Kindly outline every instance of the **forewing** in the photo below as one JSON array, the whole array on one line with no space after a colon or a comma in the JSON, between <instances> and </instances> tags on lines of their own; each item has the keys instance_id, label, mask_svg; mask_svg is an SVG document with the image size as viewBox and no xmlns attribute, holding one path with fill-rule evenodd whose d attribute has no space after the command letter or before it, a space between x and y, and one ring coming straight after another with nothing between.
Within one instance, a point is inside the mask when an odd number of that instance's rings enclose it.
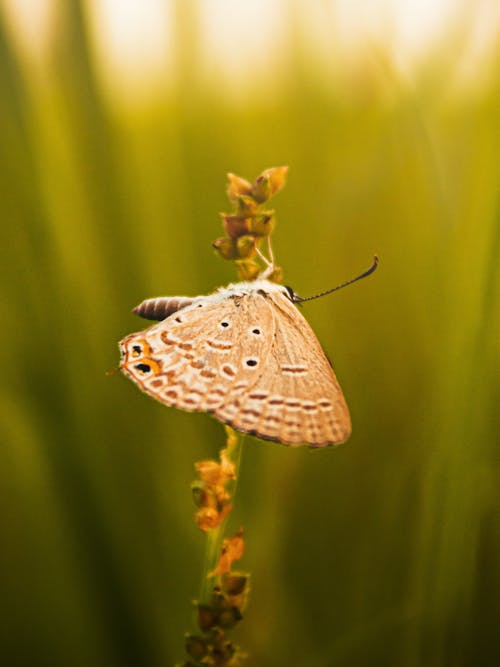
<instances>
[{"instance_id":1,"label":"forewing","mask_svg":"<svg viewBox=\"0 0 500 667\"><path fill-rule=\"evenodd\" d=\"M120 343L122 353L121 370L144 391L164 404L186 410L213 412L229 400L233 401L251 389L266 367L274 332L269 329L274 324L268 308L256 308L255 295L222 299L216 303L200 299L194 304L185 308L146 330L127 336Z\"/></svg>"},{"instance_id":2,"label":"forewing","mask_svg":"<svg viewBox=\"0 0 500 667\"><path fill-rule=\"evenodd\" d=\"M216 411L216 416L239 430L251 433L261 438L274 440L289 445L307 444L316 447L342 443L349 438L351 428L349 412L340 387L332 368L310 326L295 306L284 295L274 294L268 296L274 322L275 333L267 359L265 373L261 374L250 390L219 407Z\"/></svg>"}]
</instances>

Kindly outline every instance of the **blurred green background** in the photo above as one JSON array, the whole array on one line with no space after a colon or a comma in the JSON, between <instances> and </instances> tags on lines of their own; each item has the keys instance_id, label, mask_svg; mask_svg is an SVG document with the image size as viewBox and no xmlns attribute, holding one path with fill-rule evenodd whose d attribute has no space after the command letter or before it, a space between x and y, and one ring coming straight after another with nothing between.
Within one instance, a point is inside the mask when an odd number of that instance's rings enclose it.
<instances>
[{"instance_id":1,"label":"blurred green background","mask_svg":"<svg viewBox=\"0 0 500 667\"><path fill-rule=\"evenodd\" d=\"M230 72L225 74L205 38L207 13L214 27L225 22L223 3L156 2L169 9L171 45L165 69L141 76L140 52L130 81L113 69L112 41L95 8L99 3L53 2L49 35L12 17L12 4L4 1L0 15L0 213L3 227L0 290L2 295L0 501L0 664L87 667L170 666L183 658L183 633L193 628L191 601L199 592L205 537L195 527L190 485L195 461L216 456L224 438L222 426L207 416L177 412L149 400L117 372L117 340L144 325L129 312L143 297L202 293L235 279L234 266L218 259L210 242L222 234L218 212L227 209L224 174L229 170L252 179L267 166L290 165L288 186L274 201L279 223L273 241L287 283L306 296L360 273L378 252L382 265L373 277L303 310L333 360L353 415L353 437L347 445L318 452L247 439L231 526L245 525L247 549L241 566L252 573L252 593L244 621L235 634L240 645L251 655L248 665L304 667L500 665L500 40L478 36L484 58L464 60L479 24L492 28L486 9L496 3L463 3L455 20L413 66L400 67L397 48L384 39L360 38L357 46L342 48L337 11L342 3L313 3L316 25L301 3L270 3L281 9L281 19L247 17L248 3L227 3L240 32L220 35ZM243 46L259 35L267 35L239 64ZM115 3L112 27L131 3Z\"/></svg>"}]
</instances>

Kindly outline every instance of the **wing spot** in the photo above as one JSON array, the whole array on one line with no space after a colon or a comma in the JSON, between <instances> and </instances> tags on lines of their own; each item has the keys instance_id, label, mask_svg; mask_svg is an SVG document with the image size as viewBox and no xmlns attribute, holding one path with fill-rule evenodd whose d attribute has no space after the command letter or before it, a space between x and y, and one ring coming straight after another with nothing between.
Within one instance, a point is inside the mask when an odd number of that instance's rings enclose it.
<instances>
[{"instance_id":1,"label":"wing spot","mask_svg":"<svg viewBox=\"0 0 500 667\"><path fill-rule=\"evenodd\" d=\"M177 391L173 389L170 389L164 393L165 396L174 400L176 400L178 397L178 393Z\"/></svg>"},{"instance_id":2,"label":"wing spot","mask_svg":"<svg viewBox=\"0 0 500 667\"><path fill-rule=\"evenodd\" d=\"M178 345L179 348L183 350L190 350L193 348L193 344L190 342L179 342Z\"/></svg>"},{"instance_id":3,"label":"wing spot","mask_svg":"<svg viewBox=\"0 0 500 667\"><path fill-rule=\"evenodd\" d=\"M269 424L279 424L281 420L277 417L273 415L268 415L263 419Z\"/></svg>"},{"instance_id":4,"label":"wing spot","mask_svg":"<svg viewBox=\"0 0 500 667\"><path fill-rule=\"evenodd\" d=\"M196 359L192 361L191 361L190 365L191 367L196 369L200 369L204 368L206 362L202 359Z\"/></svg>"},{"instance_id":5,"label":"wing spot","mask_svg":"<svg viewBox=\"0 0 500 667\"><path fill-rule=\"evenodd\" d=\"M315 403L309 402L304 402L302 406L303 410L312 413L316 413L317 411L317 407Z\"/></svg>"},{"instance_id":6,"label":"wing spot","mask_svg":"<svg viewBox=\"0 0 500 667\"><path fill-rule=\"evenodd\" d=\"M249 415L244 415L241 419L241 423L248 425L255 425L257 420L257 418L253 415L251 415L247 414Z\"/></svg>"},{"instance_id":7,"label":"wing spot","mask_svg":"<svg viewBox=\"0 0 500 667\"><path fill-rule=\"evenodd\" d=\"M224 388L220 387L215 387L211 390L210 395L217 395L221 397L225 396L226 394L226 392Z\"/></svg>"},{"instance_id":8,"label":"wing spot","mask_svg":"<svg viewBox=\"0 0 500 667\"><path fill-rule=\"evenodd\" d=\"M192 405L196 405L200 402L202 394L196 390L191 390L190 394L181 401L185 404Z\"/></svg>"},{"instance_id":9,"label":"wing spot","mask_svg":"<svg viewBox=\"0 0 500 667\"><path fill-rule=\"evenodd\" d=\"M216 377L216 372L210 369L204 369L200 371L200 376L205 378L212 379Z\"/></svg>"},{"instance_id":10,"label":"wing spot","mask_svg":"<svg viewBox=\"0 0 500 667\"><path fill-rule=\"evenodd\" d=\"M223 328L228 328L230 325L230 323L226 321L222 321L220 324L220 327Z\"/></svg>"},{"instance_id":11,"label":"wing spot","mask_svg":"<svg viewBox=\"0 0 500 667\"><path fill-rule=\"evenodd\" d=\"M142 346L137 344L136 344L132 346L132 357L139 357L142 351Z\"/></svg>"},{"instance_id":12,"label":"wing spot","mask_svg":"<svg viewBox=\"0 0 500 667\"><path fill-rule=\"evenodd\" d=\"M207 397L206 401L208 405L220 404L223 398L219 395L215 395L211 393Z\"/></svg>"},{"instance_id":13,"label":"wing spot","mask_svg":"<svg viewBox=\"0 0 500 667\"><path fill-rule=\"evenodd\" d=\"M236 384L235 384L233 388L232 389L232 394L236 393L240 394L244 392L244 391L248 386L248 382L240 382Z\"/></svg>"},{"instance_id":14,"label":"wing spot","mask_svg":"<svg viewBox=\"0 0 500 667\"><path fill-rule=\"evenodd\" d=\"M256 400L264 400L267 398L268 394L266 393L251 393L253 394L249 394L249 399Z\"/></svg>"},{"instance_id":15,"label":"wing spot","mask_svg":"<svg viewBox=\"0 0 500 667\"><path fill-rule=\"evenodd\" d=\"M280 397L274 397L269 400L269 405L281 405L284 403L284 399Z\"/></svg>"},{"instance_id":16,"label":"wing spot","mask_svg":"<svg viewBox=\"0 0 500 667\"><path fill-rule=\"evenodd\" d=\"M162 341L167 345L177 345L180 341L176 339L169 336L168 332L162 332L161 337Z\"/></svg>"},{"instance_id":17,"label":"wing spot","mask_svg":"<svg viewBox=\"0 0 500 667\"><path fill-rule=\"evenodd\" d=\"M232 378L236 375L236 371L235 367L229 364L224 364L221 369L221 374L229 377Z\"/></svg>"},{"instance_id":18,"label":"wing spot","mask_svg":"<svg viewBox=\"0 0 500 667\"><path fill-rule=\"evenodd\" d=\"M285 405L289 408L293 409L297 409L301 407L301 402L297 400L293 399L288 399L290 400L285 401Z\"/></svg>"},{"instance_id":19,"label":"wing spot","mask_svg":"<svg viewBox=\"0 0 500 667\"><path fill-rule=\"evenodd\" d=\"M157 388L162 386L163 384L163 379L161 378L157 378L153 380L150 383L152 387Z\"/></svg>"},{"instance_id":20,"label":"wing spot","mask_svg":"<svg viewBox=\"0 0 500 667\"><path fill-rule=\"evenodd\" d=\"M284 372L282 373L293 375L302 374L307 374L308 370L306 366L300 365L282 365L280 369Z\"/></svg>"},{"instance_id":21,"label":"wing spot","mask_svg":"<svg viewBox=\"0 0 500 667\"><path fill-rule=\"evenodd\" d=\"M247 415L253 416L257 418L260 416L260 412L251 408L244 408L246 409L242 409L241 412L242 414Z\"/></svg>"},{"instance_id":22,"label":"wing spot","mask_svg":"<svg viewBox=\"0 0 500 667\"><path fill-rule=\"evenodd\" d=\"M227 342L224 342L219 340L211 339L207 339L206 344L210 347L218 351L226 351L231 349L232 348L232 344Z\"/></svg>"},{"instance_id":23,"label":"wing spot","mask_svg":"<svg viewBox=\"0 0 500 667\"><path fill-rule=\"evenodd\" d=\"M250 331L255 335L259 335L261 334L261 330L258 328L254 328Z\"/></svg>"},{"instance_id":24,"label":"wing spot","mask_svg":"<svg viewBox=\"0 0 500 667\"><path fill-rule=\"evenodd\" d=\"M249 367L253 367L257 366L259 360L252 358L245 360L245 364Z\"/></svg>"},{"instance_id":25,"label":"wing spot","mask_svg":"<svg viewBox=\"0 0 500 667\"><path fill-rule=\"evenodd\" d=\"M135 365L135 369L136 369L141 373L146 374L151 372L151 366L147 364L143 363L140 363Z\"/></svg>"}]
</instances>

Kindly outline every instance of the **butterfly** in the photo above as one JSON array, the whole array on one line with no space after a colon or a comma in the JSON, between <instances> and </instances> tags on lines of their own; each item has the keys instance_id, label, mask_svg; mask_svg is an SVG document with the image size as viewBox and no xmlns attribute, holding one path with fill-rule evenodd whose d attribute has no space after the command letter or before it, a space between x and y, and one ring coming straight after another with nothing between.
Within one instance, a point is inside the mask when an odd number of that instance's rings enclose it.
<instances>
[{"instance_id":1,"label":"butterfly","mask_svg":"<svg viewBox=\"0 0 500 667\"><path fill-rule=\"evenodd\" d=\"M362 275L314 297L302 298L288 288L265 279L231 284L207 296L185 297L162 297L143 301L133 311L146 319L161 320L146 330L126 336L120 343L121 358L120 369L146 393L166 405L186 410L212 413L217 419L239 431L292 446L322 447L346 442L352 432L348 407L332 367L311 327L295 304L332 292L371 273L379 262L376 257L373 266Z\"/></svg>"}]
</instances>

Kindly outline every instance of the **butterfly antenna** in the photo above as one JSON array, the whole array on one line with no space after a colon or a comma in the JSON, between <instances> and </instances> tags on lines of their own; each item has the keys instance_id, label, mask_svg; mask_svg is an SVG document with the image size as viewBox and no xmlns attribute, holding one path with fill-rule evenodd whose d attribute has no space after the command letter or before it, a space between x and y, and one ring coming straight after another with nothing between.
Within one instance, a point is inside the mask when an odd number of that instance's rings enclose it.
<instances>
[{"instance_id":1,"label":"butterfly antenna","mask_svg":"<svg viewBox=\"0 0 500 667\"><path fill-rule=\"evenodd\" d=\"M358 276L347 281L333 288L320 293L313 296L303 298L298 295L294 293L292 300L296 303L301 303L322 297L336 291L341 289L351 284L368 276L375 271L378 265L378 256L375 255L371 267Z\"/></svg>"}]
</instances>

